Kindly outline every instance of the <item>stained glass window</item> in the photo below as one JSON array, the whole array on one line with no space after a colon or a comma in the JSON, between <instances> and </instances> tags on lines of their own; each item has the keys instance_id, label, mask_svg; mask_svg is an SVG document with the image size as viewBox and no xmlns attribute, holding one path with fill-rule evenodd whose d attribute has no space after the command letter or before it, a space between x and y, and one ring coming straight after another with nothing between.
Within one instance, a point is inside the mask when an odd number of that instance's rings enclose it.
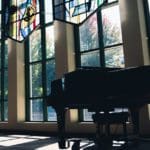
<instances>
[{"instance_id":1,"label":"stained glass window","mask_svg":"<svg viewBox=\"0 0 150 150\"><path fill-rule=\"evenodd\" d=\"M39 0L10 0L7 6L6 11L6 26L7 36L17 41L22 41L34 30L39 26L40 19L39 18Z\"/></svg>"},{"instance_id":2,"label":"stained glass window","mask_svg":"<svg viewBox=\"0 0 150 150\"><path fill-rule=\"evenodd\" d=\"M77 6L75 6L74 11L72 15L73 17L78 15L89 11L90 9L90 3L85 3Z\"/></svg>"},{"instance_id":3,"label":"stained glass window","mask_svg":"<svg viewBox=\"0 0 150 150\"><path fill-rule=\"evenodd\" d=\"M55 19L62 20L78 24L79 23L80 23L85 20L88 16L100 6L107 1L105 0L65 0L65 2L60 1L56 0L54 4L55 15Z\"/></svg>"}]
</instances>

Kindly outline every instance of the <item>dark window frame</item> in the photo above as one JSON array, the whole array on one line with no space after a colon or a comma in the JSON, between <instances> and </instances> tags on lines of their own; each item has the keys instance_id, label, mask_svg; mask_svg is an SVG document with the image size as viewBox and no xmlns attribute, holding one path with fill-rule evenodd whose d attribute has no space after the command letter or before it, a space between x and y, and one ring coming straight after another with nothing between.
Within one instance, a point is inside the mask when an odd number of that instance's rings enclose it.
<instances>
[{"instance_id":1,"label":"dark window frame","mask_svg":"<svg viewBox=\"0 0 150 150\"><path fill-rule=\"evenodd\" d=\"M26 105L26 121L35 122L37 122L38 121L31 120L30 116L31 114L30 108L30 104L31 100L36 101L40 99L44 100L43 101L43 106L42 104L43 112L43 120L41 121L39 120L38 122L47 122L48 120L48 113L47 108L48 108L46 104L46 99L49 93L47 93L47 85L46 81L47 77L46 70L46 63L55 60L55 56L50 58L47 58L46 55L46 28L51 26L53 25L53 21L45 24L45 18L44 13L40 13L40 23L41 27L37 30L40 30L41 38L41 60L34 61L30 61L30 42L29 38L26 40L24 45L25 47L25 87ZM30 97L30 77L31 79L30 72L30 67L36 64L41 64L42 68L42 84L43 94L40 96L34 97ZM44 12L45 10L44 6L44 1L40 1L40 12ZM53 3L55 1L52 1L52 5ZM50 122L54 122L56 121L52 121ZM53 7L52 8L53 10Z\"/></svg>"},{"instance_id":2,"label":"dark window frame","mask_svg":"<svg viewBox=\"0 0 150 150\"><path fill-rule=\"evenodd\" d=\"M5 96L6 88L8 92L8 90L8 85L6 85L5 80L6 79L8 82L8 78L5 78L9 76L8 75L8 66L5 66L9 63L7 62L6 61L6 55L8 55L7 50L5 46L6 46L6 41L7 39L5 35L5 9L6 3L5 1L1 1L1 8L0 12L1 18L1 30L2 28L1 32L0 43L1 44L0 47L1 50L0 51L1 54L0 57L1 64L0 69L1 77L0 75L1 79L0 84L1 84L1 88L0 103L1 106L0 115L1 116L0 121L6 122L8 121L8 115L8 114L6 114L5 113L5 104L7 101L7 110L8 108L8 94L7 92L7 96L6 94ZM6 77L6 72L7 72L7 76ZM6 117L5 115L7 115Z\"/></svg>"}]
</instances>

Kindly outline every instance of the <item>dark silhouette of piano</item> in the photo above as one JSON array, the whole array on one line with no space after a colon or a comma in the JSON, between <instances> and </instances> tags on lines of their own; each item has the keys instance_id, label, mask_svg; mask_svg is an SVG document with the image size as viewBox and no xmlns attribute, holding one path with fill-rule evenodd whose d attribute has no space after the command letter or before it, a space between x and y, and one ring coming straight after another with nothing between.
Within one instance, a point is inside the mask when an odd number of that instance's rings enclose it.
<instances>
[{"instance_id":1,"label":"dark silhouette of piano","mask_svg":"<svg viewBox=\"0 0 150 150\"><path fill-rule=\"evenodd\" d=\"M51 83L51 93L47 99L47 105L51 106L56 110L58 123L59 137L59 148L66 148L65 141L65 113L67 109L76 108L80 109L81 108L86 108L90 110L95 112L104 111L110 110L116 108L126 108L130 109L133 124L134 128L134 133L137 134L139 133L139 111L142 106L146 104L150 103L150 66L139 66L141 67L119 68L98 68L100 67L94 68L81 68L69 73L65 74L63 78L55 80Z\"/></svg>"}]
</instances>

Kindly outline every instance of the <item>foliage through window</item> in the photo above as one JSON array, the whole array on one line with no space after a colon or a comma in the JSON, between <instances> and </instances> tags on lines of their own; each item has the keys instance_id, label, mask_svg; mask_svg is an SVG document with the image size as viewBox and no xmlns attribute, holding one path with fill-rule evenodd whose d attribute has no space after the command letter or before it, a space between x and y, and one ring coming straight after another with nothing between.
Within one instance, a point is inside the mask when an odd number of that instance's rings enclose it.
<instances>
[{"instance_id":1,"label":"foliage through window","mask_svg":"<svg viewBox=\"0 0 150 150\"><path fill-rule=\"evenodd\" d=\"M22 41L34 30L39 26L40 21L39 17L40 15L39 0L5 0L6 9L6 19L5 17L6 25L6 29L7 33L6 35L12 39L18 41Z\"/></svg>"},{"instance_id":2,"label":"foliage through window","mask_svg":"<svg viewBox=\"0 0 150 150\"><path fill-rule=\"evenodd\" d=\"M95 49L99 47L98 34L97 16L95 12L86 22L83 22L85 23L81 25L79 29L80 37L80 51L90 50L91 49Z\"/></svg>"},{"instance_id":3,"label":"foliage through window","mask_svg":"<svg viewBox=\"0 0 150 150\"><path fill-rule=\"evenodd\" d=\"M25 55L26 65L26 95L27 103L26 107L27 115L27 121L56 121L56 114L53 108L51 107L47 107L46 102L46 97L50 94L51 90L51 81L55 79L55 58L54 37L54 29L53 25L52 6L52 1L46 0L45 1L41 1L40 9L45 12L41 13L40 16L40 20L43 20L43 23L40 28L31 34L25 45L26 47ZM48 5L49 3L50 9L45 5ZM41 6L46 6L44 10L44 7ZM47 15L45 17L44 13Z\"/></svg>"},{"instance_id":4,"label":"foliage through window","mask_svg":"<svg viewBox=\"0 0 150 150\"><path fill-rule=\"evenodd\" d=\"M96 67L100 66L105 67L124 67L124 56L123 49L122 36L120 18L119 6L117 1L111 0L112 1L108 1L107 5L103 6L100 10L97 11L79 26L79 48L80 50L78 55L80 58L80 62L78 62L79 67L85 67L89 66ZM86 121L90 121L91 119L91 114L90 112L89 114L87 110L84 110L82 114L83 114L83 120Z\"/></svg>"}]
</instances>

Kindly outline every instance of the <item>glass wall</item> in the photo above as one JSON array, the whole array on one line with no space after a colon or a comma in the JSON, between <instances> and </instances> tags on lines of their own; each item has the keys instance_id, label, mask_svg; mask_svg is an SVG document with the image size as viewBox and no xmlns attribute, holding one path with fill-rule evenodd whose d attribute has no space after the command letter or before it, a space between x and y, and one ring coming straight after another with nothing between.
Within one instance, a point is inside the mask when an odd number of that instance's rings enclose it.
<instances>
[{"instance_id":1,"label":"glass wall","mask_svg":"<svg viewBox=\"0 0 150 150\"><path fill-rule=\"evenodd\" d=\"M54 11L55 19L56 19L73 23L77 24L82 22L100 6L104 4L103 3L107 0L55 0L54 3Z\"/></svg>"},{"instance_id":2,"label":"glass wall","mask_svg":"<svg viewBox=\"0 0 150 150\"><path fill-rule=\"evenodd\" d=\"M2 5L4 8L4 3L0 0L0 121L8 121L8 43L6 38L5 37L5 27L4 29L5 21L5 16L4 9L2 9Z\"/></svg>"},{"instance_id":3,"label":"glass wall","mask_svg":"<svg viewBox=\"0 0 150 150\"><path fill-rule=\"evenodd\" d=\"M56 114L53 108L51 107L47 107L46 102L46 97L50 94L51 90L51 81L55 79L55 58L54 39L54 35L53 18L52 5L52 1L46 0L45 1L41 1L40 6L40 10L45 12L40 14L40 18L41 22L41 26L38 30L34 31L26 42L25 44L25 48L26 74L26 108L27 116L26 120L29 121L56 121Z\"/></svg>"},{"instance_id":4,"label":"glass wall","mask_svg":"<svg viewBox=\"0 0 150 150\"><path fill-rule=\"evenodd\" d=\"M122 37L120 19L119 7L116 1L112 3L108 3L106 7L102 7L101 11L99 11L94 14L79 27L79 32L80 42L79 40L80 46L80 58L81 62L79 63L82 67L87 66L96 66L117 67L124 67L124 58L122 42Z\"/></svg>"},{"instance_id":5,"label":"glass wall","mask_svg":"<svg viewBox=\"0 0 150 150\"><path fill-rule=\"evenodd\" d=\"M118 2L114 0L113 1L111 0L104 6L93 14L85 21L79 26L79 47L80 51L78 53L79 58L80 62L77 63L79 68L80 67L102 67L124 67L124 57L123 48L122 35L120 19L120 15ZM91 114L90 112L89 114L87 110L82 111L83 116L83 120L86 121L90 121L91 119Z\"/></svg>"}]
</instances>

